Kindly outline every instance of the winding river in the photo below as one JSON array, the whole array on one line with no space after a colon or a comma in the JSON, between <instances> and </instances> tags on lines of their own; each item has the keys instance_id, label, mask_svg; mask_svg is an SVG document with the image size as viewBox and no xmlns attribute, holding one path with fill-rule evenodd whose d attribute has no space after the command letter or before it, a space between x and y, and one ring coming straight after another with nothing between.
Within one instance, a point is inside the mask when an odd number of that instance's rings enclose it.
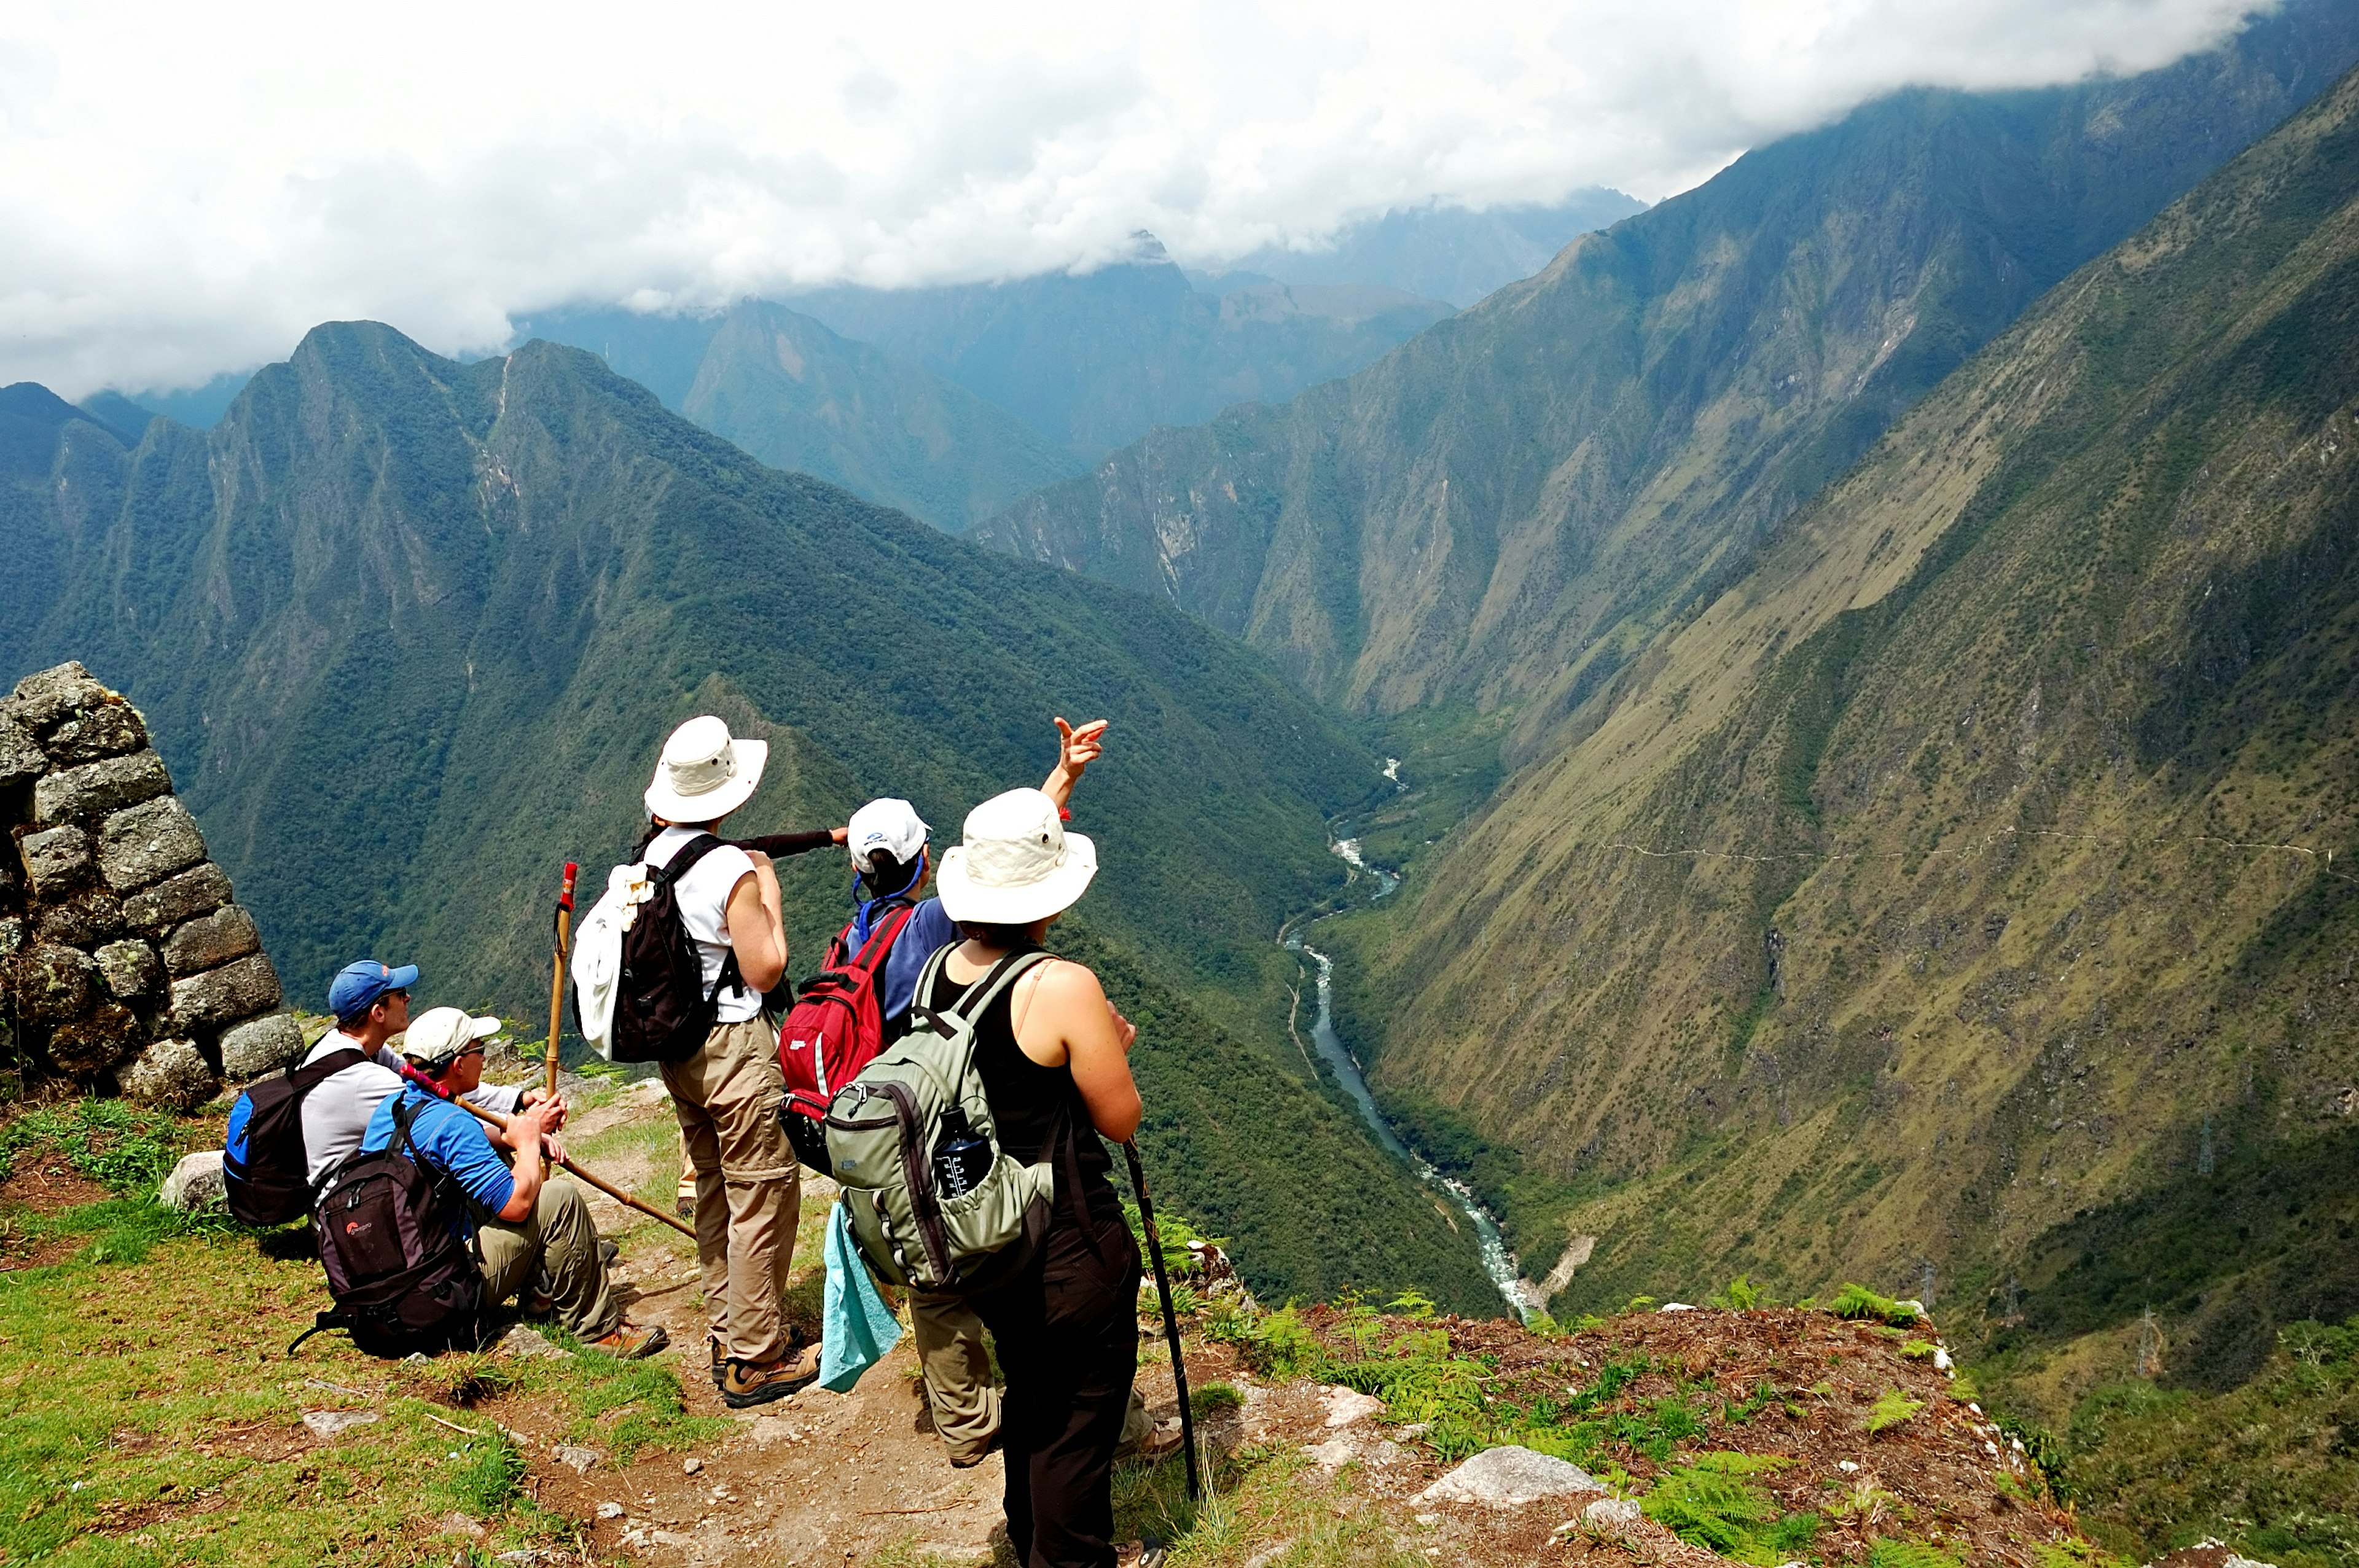
<instances>
[{"instance_id":1,"label":"winding river","mask_svg":"<svg viewBox=\"0 0 2359 1568\"><path fill-rule=\"evenodd\" d=\"M1280 938L1285 947L1310 960L1316 969L1316 1015L1310 1031L1313 1049L1332 1072L1380 1143L1466 1217L1475 1229L1484 1269L1519 1321L1529 1318L1517 1258L1507 1247L1496 1220L1465 1183L1445 1174L1412 1150L1384 1118L1357 1063L1333 1027L1332 1010L1333 958L1308 944L1304 935L1330 913L1297 925L1290 923ZM1388 896L1399 887L1399 874L1365 862L1357 838L1345 835L1348 824L1339 817L1331 823L1332 849L1356 871L1373 878L1377 884L1370 903ZM1386 776L1397 780L1397 762L1388 762Z\"/></svg>"}]
</instances>

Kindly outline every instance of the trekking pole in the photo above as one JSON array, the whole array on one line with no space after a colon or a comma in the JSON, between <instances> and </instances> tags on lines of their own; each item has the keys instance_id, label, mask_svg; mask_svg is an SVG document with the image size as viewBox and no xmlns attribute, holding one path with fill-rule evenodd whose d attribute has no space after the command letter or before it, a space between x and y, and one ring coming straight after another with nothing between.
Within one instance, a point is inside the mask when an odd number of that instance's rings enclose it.
<instances>
[{"instance_id":1,"label":"trekking pole","mask_svg":"<svg viewBox=\"0 0 2359 1568\"><path fill-rule=\"evenodd\" d=\"M661 1221L692 1238L697 1235L692 1226L633 1196L586 1170L568 1158L554 1162L560 1167L625 1206ZM506 1131L508 1126L508 1119L462 1099L454 1099L452 1103L458 1104L489 1125Z\"/></svg>"},{"instance_id":2,"label":"trekking pole","mask_svg":"<svg viewBox=\"0 0 2359 1568\"><path fill-rule=\"evenodd\" d=\"M1158 1229L1141 1160L1133 1141L1125 1141L1122 1144L1139 1206L1142 1221L1154 1270L1167 1339L1169 1346L1182 1430L1188 1496L1191 1503L1199 1499L1201 1488L1190 1395L1178 1325Z\"/></svg>"},{"instance_id":3,"label":"trekking pole","mask_svg":"<svg viewBox=\"0 0 2359 1568\"><path fill-rule=\"evenodd\" d=\"M567 954L578 865L570 861L565 863L561 892L555 916L555 954L549 1007L549 1025L546 1049L545 1094L555 1097L560 1068L560 1041Z\"/></svg>"}]
</instances>

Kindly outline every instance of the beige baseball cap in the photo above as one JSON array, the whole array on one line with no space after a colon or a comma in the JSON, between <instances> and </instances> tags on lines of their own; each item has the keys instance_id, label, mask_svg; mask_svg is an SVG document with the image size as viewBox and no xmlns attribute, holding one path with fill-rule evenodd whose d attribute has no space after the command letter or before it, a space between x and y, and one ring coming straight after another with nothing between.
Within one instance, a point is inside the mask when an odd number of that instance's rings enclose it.
<instances>
[{"instance_id":1,"label":"beige baseball cap","mask_svg":"<svg viewBox=\"0 0 2359 1568\"><path fill-rule=\"evenodd\" d=\"M503 1029L500 1019L491 1016L473 1016L455 1007L437 1007L412 1020L405 1034L401 1049L404 1055L418 1065L439 1068L454 1060Z\"/></svg>"}]
</instances>

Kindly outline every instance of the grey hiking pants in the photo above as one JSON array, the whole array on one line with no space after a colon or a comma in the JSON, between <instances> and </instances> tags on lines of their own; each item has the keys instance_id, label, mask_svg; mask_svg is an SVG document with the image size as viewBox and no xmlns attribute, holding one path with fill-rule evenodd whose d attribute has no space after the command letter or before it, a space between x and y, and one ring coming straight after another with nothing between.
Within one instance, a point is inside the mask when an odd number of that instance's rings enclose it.
<instances>
[{"instance_id":1,"label":"grey hiking pants","mask_svg":"<svg viewBox=\"0 0 2359 1568\"><path fill-rule=\"evenodd\" d=\"M598 1255L598 1233L579 1189L563 1176L551 1171L538 1190L533 1212L521 1221L480 1220L476 1234L476 1251L484 1272L486 1304L525 1295L538 1282L552 1298L555 1317L568 1330L583 1340L600 1338L618 1325L622 1315Z\"/></svg>"}]
</instances>

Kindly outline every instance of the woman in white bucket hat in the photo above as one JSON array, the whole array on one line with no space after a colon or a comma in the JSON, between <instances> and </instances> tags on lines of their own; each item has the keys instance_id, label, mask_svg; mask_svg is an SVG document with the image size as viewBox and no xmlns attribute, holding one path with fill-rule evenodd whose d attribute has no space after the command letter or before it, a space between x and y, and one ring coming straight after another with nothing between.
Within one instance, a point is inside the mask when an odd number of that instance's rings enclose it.
<instances>
[{"instance_id":1,"label":"woman in white bucket hat","mask_svg":"<svg viewBox=\"0 0 2359 1568\"><path fill-rule=\"evenodd\" d=\"M716 994L716 1020L701 1050L661 1069L696 1176L693 1212L701 1276L722 1395L733 1409L784 1398L818 1377L819 1346L793 1344L780 1302L799 1214L799 1167L776 1117L785 1092L772 1033L761 1018L761 996L782 979L788 953L776 870L767 853L717 840L722 819L749 800L759 784L769 748L765 741L732 735L724 719L703 715L680 725L668 740L644 798L656 829L641 851L649 867L669 867L683 853L695 857L673 883L676 908L701 957L704 984Z\"/></svg>"},{"instance_id":2,"label":"woman in white bucket hat","mask_svg":"<svg viewBox=\"0 0 2359 1568\"><path fill-rule=\"evenodd\" d=\"M974 1066L986 1090L1001 1147L1019 1162L1051 1162L1057 1187L1047 1232L1024 1272L973 1303L994 1335L1006 1383L1001 1404L1007 1525L1017 1560L1027 1568L1099 1568L1114 1561L1111 1475L1136 1369L1135 1314L1141 1264L1109 1177L1112 1162L1099 1136L1127 1141L1138 1127L1142 1105L1126 1061L1136 1032L1111 1004L1094 973L1076 962L1036 959L976 1021ZM967 937L944 956L925 1006L950 1009L1006 959L1040 946L1049 925L1080 898L1098 870L1093 842L1064 829L1057 803L1038 789L1016 789L982 803L965 818L963 842L944 855L937 881L941 905Z\"/></svg>"}]
</instances>

